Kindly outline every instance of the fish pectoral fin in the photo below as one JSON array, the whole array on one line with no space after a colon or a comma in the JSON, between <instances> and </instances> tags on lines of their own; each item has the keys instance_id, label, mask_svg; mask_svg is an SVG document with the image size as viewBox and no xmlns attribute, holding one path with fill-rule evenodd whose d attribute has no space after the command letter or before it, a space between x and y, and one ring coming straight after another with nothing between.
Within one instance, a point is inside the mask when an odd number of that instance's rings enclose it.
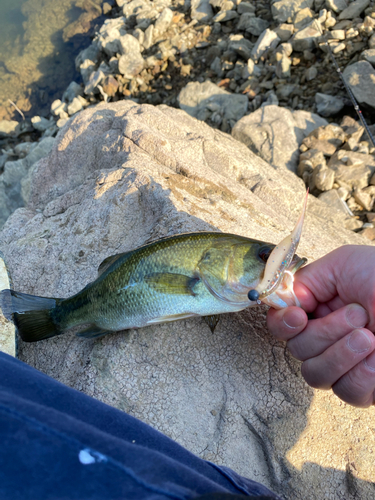
<instances>
[{"instance_id":1,"label":"fish pectoral fin","mask_svg":"<svg viewBox=\"0 0 375 500\"><path fill-rule=\"evenodd\" d=\"M212 333L214 333L216 327L219 321L220 317L219 315L212 315L208 316L204 316L203 318L209 327Z\"/></svg>"},{"instance_id":2,"label":"fish pectoral fin","mask_svg":"<svg viewBox=\"0 0 375 500\"><path fill-rule=\"evenodd\" d=\"M197 316L196 314L192 313L179 313L181 314L168 315L162 316L148 321L147 323L148 325L161 323L168 322L176 321L188 318L193 316Z\"/></svg>"},{"instance_id":3,"label":"fish pectoral fin","mask_svg":"<svg viewBox=\"0 0 375 500\"><path fill-rule=\"evenodd\" d=\"M186 295L195 296L194 287L200 279L197 277L193 277L180 274L172 273L152 273L144 277L144 281L151 287L156 291L161 293L177 295Z\"/></svg>"},{"instance_id":4,"label":"fish pectoral fin","mask_svg":"<svg viewBox=\"0 0 375 500\"><path fill-rule=\"evenodd\" d=\"M91 339L95 338L99 338L109 333L114 333L111 331L106 330L99 328L94 325L82 331L81 331L76 334L77 337L82 337Z\"/></svg>"}]
</instances>

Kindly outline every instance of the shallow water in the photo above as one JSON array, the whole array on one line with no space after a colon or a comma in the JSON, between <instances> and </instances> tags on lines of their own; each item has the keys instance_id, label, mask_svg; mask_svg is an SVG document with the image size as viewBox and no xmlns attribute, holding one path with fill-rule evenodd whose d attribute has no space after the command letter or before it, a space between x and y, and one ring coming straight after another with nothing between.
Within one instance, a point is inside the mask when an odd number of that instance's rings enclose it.
<instances>
[{"instance_id":1,"label":"shallow water","mask_svg":"<svg viewBox=\"0 0 375 500\"><path fill-rule=\"evenodd\" d=\"M60 98L67 85L73 80L80 81L74 65L74 60L79 51L90 43L90 38L95 28L103 22L101 18L101 8L102 0L0 0L0 119L22 119L9 100L13 101L27 117L47 114L54 99Z\"/></svg>"}]
</instances>

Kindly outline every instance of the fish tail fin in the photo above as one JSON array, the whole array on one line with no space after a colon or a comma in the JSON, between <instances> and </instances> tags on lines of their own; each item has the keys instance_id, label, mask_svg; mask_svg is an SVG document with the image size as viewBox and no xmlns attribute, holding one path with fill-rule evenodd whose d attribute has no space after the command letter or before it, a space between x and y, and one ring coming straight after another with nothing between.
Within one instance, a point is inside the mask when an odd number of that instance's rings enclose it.
<instances>
[{"instance_id":1,"label":"fish tail fin","mask_svg":"<svg viewBox=\"0 0 375 500\"><path fill-rule=\"evenodd\" d=\"M0 306L5 317L9 320L13 321L23 341L28 342L34 342L56 336L64 333L54 318L53 312L56 306L63 299L48 298L30 295L12 290L6 289L0 292Z\"/></svg>"}]
</instances>

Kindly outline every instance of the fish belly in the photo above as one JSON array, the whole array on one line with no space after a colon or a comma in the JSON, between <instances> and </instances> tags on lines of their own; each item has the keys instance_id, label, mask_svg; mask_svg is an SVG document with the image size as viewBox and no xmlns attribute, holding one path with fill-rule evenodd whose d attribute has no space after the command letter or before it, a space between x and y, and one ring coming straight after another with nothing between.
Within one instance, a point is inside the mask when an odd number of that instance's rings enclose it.
<instances>
[{"instance_id":1,"label":"fish belly","mask_svg":"<svg viewBox=\"0 0 375 500\"><path fill-rule=\"evenodd\" d=\"M148 325L183 319L192 316L206 316L238 311L244 308L232 305L217 299L210 293L202 283L197 288L195 295L172 295L156 292L150 289L145 285L136 286L119 300L115 306L99 315L95 320L95 324L101 328L116 331L127 329L144 327Z\"/></svg>"}]
</instances>

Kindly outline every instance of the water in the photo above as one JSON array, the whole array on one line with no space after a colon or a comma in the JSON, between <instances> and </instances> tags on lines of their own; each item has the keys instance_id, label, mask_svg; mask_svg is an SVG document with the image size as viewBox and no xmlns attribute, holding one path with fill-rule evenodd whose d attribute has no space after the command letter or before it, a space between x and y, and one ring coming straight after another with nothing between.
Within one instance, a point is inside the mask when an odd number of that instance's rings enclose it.
<instances>
[{"instance_id":1,"label":"water","mask_svg":"<svg viewBox=\"0 0 375 500\"><path fill-rule=\"evenodd\" d=\"M80 81L74 66L74 60L79 51L90 43L90 37L96 27L102 25L101 8L102 0L0 0L0 119L22 119L9 101L13 101L23 112L27 118L37 114L46 115L53 100L60 97L67 86L72 80Z\"/></svg>"}]
</instances>

